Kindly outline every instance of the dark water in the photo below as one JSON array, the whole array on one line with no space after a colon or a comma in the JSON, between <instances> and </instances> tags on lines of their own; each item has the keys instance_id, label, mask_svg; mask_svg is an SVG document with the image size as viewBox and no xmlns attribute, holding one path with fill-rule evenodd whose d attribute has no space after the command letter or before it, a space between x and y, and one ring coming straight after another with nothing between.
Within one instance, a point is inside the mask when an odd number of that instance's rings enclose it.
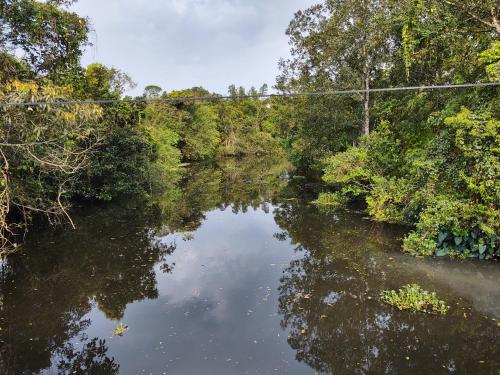
<instances>
[{"instance_id":1,"label":"dark water","mask_svg":"<svg viewBox=\"0 0 500 375\"><path fill-rule=\"evenodd\" d=\"M77 231L39 231L31 235L23 252L3 263L0 283L0 374L283 374L499 374L500 358L500 266L495 263L463 262L413 258L399 253L402 229L376 224L352 213L322 213L308 203L310 197L284 178L285 165L263 159L221 163L220 167L192 166L176 181L171 181L168 190L153 202L139 204L131 202L86 210L75 217ZM452 308L446 318L397 311L376 299L382 289L395 288L414 281L444 297ZM119 321L130 327L123 337L112 335Z\"/></svg>"}]
</instances>

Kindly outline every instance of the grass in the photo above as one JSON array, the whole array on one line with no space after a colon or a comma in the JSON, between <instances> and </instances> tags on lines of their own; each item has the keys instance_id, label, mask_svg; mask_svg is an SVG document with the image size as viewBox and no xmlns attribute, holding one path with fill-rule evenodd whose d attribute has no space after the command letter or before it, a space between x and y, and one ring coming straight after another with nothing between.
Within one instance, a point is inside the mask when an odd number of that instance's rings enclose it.
<instances>
[{"instance_id":1,"label":"grass","mask_svg":"<svg viewBox=\"0 0 500 375\"><path fill-rule=\"evenodd\" d=\"M435 293L426 291L416 284L407 284L397 291L391 290L386 290L381 293L381 300L386 303L396 307L400 310L409 310L434 314L438 314L445 315L449 308L444 301L438 299Z\"/></svg>"}]
</instances>

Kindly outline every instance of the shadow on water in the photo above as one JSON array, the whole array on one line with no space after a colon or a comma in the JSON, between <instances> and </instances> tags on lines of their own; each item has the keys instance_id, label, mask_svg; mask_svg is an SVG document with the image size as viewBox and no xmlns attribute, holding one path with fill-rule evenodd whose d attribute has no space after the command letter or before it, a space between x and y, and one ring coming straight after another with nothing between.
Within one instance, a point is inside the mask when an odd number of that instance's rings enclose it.
<instances>
[{"instance_id":1,"label":"shadow on water","mask_svg":"<svg viewBox=\"0 0 500 375\"><path fill-rule=\"evenodd\" d=\"M375 224L356 214L321 212L307 202L313 197L303 185L288 179L289 164L271 159L226 159L215 165L194 164L187 168L159 194L146 202L140 201L87 209L75 216L77 231L43 230L32 233L22 251L1 264L0 273L0 374L102 374L135 373L141 368L160 374L169 364L168 373L281 373L303 374L304 370L335 374L466 373L496 374L500 363L498 342L500 330L491 318L500 318L500 271L497 264L412 258L399 252L402 228ZM397 287L415 281L428 289L437 291L452 307L446 318L397 311L378 301L380 290ZM121 341L110 339L111 331L102 329L125 319L135 324ZM165 336L171 339L170 349L160 355L158 349ZM168 303L169 286L175 289L176 301ZM221 314L224 326L213 321L214 313ZM198 315L193 323L186 314L195 310ZM260 301L248 309L241 306L250 301ZM265 338L256 340L251 336L261 331ZM174 326L179 333L174 335L168 330ZM143 326L141 320L157 319ZM180 296L194 291L196 297Z\"/></svg>"}]
</instances>

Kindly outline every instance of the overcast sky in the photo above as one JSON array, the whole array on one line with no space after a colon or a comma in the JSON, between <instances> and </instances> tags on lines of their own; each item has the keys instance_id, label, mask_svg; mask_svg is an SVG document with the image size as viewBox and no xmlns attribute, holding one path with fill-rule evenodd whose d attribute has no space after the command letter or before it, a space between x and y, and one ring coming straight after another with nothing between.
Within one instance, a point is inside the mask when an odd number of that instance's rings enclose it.
<instances>
[{"instance_id":1,"label":"overcast sky","mask_svg":"<svg viewBox=\"0 0 500 375\"><path fill-rule=\"evenodd\" d=\"M277 65L279 58L289 55L289 46L285 31L295 12L318 2L318 0L81 0L72 7L80 14L90 18L95 33L90 37L95 46L88 49L83 59L83 64L98 62L121 69L130 75L139 86L132 92L139 95L147 84L156 84L167 90L202 86L211 91L224 94L231 83L248 87L268 83L270 87L274 84L278 69Z\"/></svg>"}]
</instances>

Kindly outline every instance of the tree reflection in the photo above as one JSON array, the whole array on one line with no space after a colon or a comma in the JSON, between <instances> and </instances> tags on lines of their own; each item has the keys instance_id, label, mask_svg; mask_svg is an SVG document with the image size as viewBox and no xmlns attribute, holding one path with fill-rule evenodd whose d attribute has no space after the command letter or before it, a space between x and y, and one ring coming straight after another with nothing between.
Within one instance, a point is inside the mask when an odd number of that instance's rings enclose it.
<instances>
[{"instance_id":1,"label":"tree reflection","mask_svg":"<svg viewBox=\"0 0 500 375\"><path fill-rule=\"evenodd\" d=\"M57 365L59 375L67 375L71 374L84 375L92 374L99 375L113 375L119 373L119 365L115 362L114 358L108 358L107 353L108 349L104 340L99 340L95 338L86 343L83 349L79 351L75 350L74 346L69 344L64 347L60 354L61 358Z\"/></svg>"},{"instance_id":2,"label":"tree reflection","mask_svg":"<svg viewBox=\"0 0 500 375\"><path fill-rule=\"evenodd\" d=\"M155 237L154 228L161 224L157 218L144 211L113 207L96 211L78 218L78 230L73 232L66 231L61 233L52 232L36 233L28 242L29 251L11 257L2 266L0 284L2 302L0 313L0 337L2 349L0 355L0 374L13 374L34 373L51 366L53 354L65 347L70 339L81 336L90 323L84 316L96 305L108 318L117 320L122 318L127 304L147 298L152 299L158 297L154 267L159 261L166 272L170 272L173 266L167 263L168 257L175 249L175 244L164 244ZM92 343L86 353L88 360L94 347L102 355L104 344Z\"/></svg>"},{"instance_id":3,"label":"tree reflection","mask_svg":"<svg viewBox=\"0 0 500 375\"><path fill-rule=\"evenodd\" d=\"M205 217L206 212L215 209L225 209L230 206L234 213L245 212L250 208L268 210L269 203L276 199L287 186L286 175L291 166L286 159L272 157L255 158L250 157L237 160L233 158L218 160L216 164L194 164L183 171L179 183L171 186L155 196L151 203L151 209L156 211L163 217L163 234L178 232L192 232L199 228Z\"/></svg>"},{"instance_id":4,"label":"tree reflection","mask_svg":"<svg viewBox=\"0 0 500 375\"><path fill-rule=\"evenodd\" d=\"M314 207L297 205L284 205L275 211L276 221L284 231L275 236L281 240L287 238L296 245L297 256L285 270L280 281L279 311L282 316L281 326L289 330L288 343L296 352L296 358L321 373L341 374L460 373L477 373L478 368L485 373L494 373L498 352L494 343L497 337L485 319L476 318L474 323L463 318L462 312L456 310L445 318L396 311L377 300L378 293L383 289L399 285L417 276L411 274L411 270L389 263L382 250L376 251L388 236L381 227L374 227L368 222L350 219L347 213L338 221L334 214L329 217L319 213ZM479 364L479 356L486 362ZM470 353L481 353L476 356Z\"/></svg>"},{"instance_id":5,"label":"tree reflection","mask_svg":"<svg viewBox=\"0 0 500 375\"><path fill-rule=\"evenodd\" d=\"M24 253L16 254L0 265L0 374L15 374L36 373L56 365L61 373L111 374L118 372L118 365L106 355L107 349L105 342L94 339L86 343L82 351L75 350L71 340L86 342L85 330L92 323L84 317L96 306L109 319L122 320L127 305L134 302L158 297L155 266L168 273L174 271L176 266L168 261L177 244L166 241L165 234L177 232L192 232L201 226L206 211L231 206L234 212L245 211L249 207L263 207L286 186L286 181L280 177L286 172L289 164L271 159L245 159L239 161L223 160L217 165L193 165L185 169L178 179L172 179L160 194L147 203L130 201L120 205L92 209L75 218L78 229L74 231L40 231L29 238Z\"/></svg>"}]
</instances>

